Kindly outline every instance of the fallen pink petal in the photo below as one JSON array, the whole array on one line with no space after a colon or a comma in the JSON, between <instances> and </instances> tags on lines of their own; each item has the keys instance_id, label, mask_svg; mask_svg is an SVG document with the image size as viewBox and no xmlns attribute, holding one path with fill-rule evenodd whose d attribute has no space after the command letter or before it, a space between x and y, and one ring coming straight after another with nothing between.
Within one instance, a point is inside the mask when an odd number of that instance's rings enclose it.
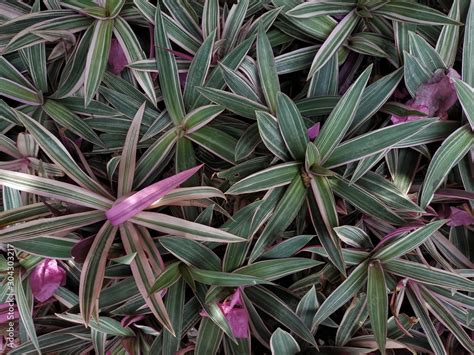
<instances>
[{"instance_id":1,"label":"fallen pink petal","mask_svg":"<svg viewBox=\"0 0 474 355\"><path fill-rule=\"evenodd\" d=\"M447 225L452 227L465 226L470 226L474 224L474 219L473 214L463 209L454 207L450 207L450 213L448 217L449 221L448 220Z\"/></svg>"},{"instance_id":2,"label":"fallen pink petal","mask_svg":"<svg viewBox=\"0 0 474 355\"><path fill-rule=\"evenodd\" d=\"M116 38L112 38L108 62L109 70L114 74L120 74L128 64L128 60L127 59L120 43Z\"/></svg>"},{"instance_id":3,"label":"fallen pink petal","mask_svg":"<svg viewBox=\"0 0 474 355\"><path fill-rule=\"evenodd\" d=\"M55 259L44 259L41 263L36 266L30 276L30 283L32 292L36 300L40 302L43 302L51 298L60 286L64 284L66 276L66 272L58 263Z\"/></svg>"},{"instance_id":4,"label":"fallen pink petal","mask_svg":"<svg viewBox=\"0 0 474 355\"><path fill-rule=\"evenodd\" d=\"M448 110L458 101L453 79L460 79L460 75L453 69L450 69L446 72L442 70L437 71L427 83L421 85L417 90L414 98L406 103L410 107L424 113L429 117L439 117L442 119L446 119ZM424 117L420 116L410 116L402 117L394 115L391 118L392 123L396 124L411 121L415 121Z\"/></svg>"}]
</instances>

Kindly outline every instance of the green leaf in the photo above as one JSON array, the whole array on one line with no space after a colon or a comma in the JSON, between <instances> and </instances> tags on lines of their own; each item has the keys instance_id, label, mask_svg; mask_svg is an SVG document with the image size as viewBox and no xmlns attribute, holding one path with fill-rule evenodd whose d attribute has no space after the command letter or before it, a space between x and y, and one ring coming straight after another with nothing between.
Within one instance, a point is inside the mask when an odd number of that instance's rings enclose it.
<instances>
[{"instance_id":1,"label":"green leaf","mask_svg":"<svg viewBox=\"0 0 474 355\"><path fill-rule=\"evenodd\" d=\"M235 270L233 274L239 274L256 277L257 278L268 281L272 281L295 273L301 271L318 266L322 264L320 261L294 257L292 258L280 259L260 261L240 268Z\"/></svg>"},{"instance_id":2,"label":"green leaf","mask_svg":"<svg viewBox=\"0 0 474 355\"><path fill-rule=\"evenodd\" d=\"M465 114L472 129L474 128L474 88L462 80L454 79L454 82L459 100L463 108Z\"/></svg>"},{"instance_id":3,"label":"green leaf","mask_svg":"<svg viewBox=\"0 0 474 355\"><path fill-rule=\"evenodd\" d=\"M281 134L290 153L295 160L301 161L305 158L306 147L309 141L304 122L302 117L297 107L289 97L282 93L278 93L277 100L277 118Z\"/></svg>"},{"instance_id":4,"label":"green leaf","mask_svg":"<svg viewBox=\"0 0 474 355\"><path fill-rule=\"evenodd\" d=\"M164 24L160 6L157 6L155 14L155 30L154 34L155 38L155 49L157 68L160 74L159 78L164 101L170 116L175 125L179 125L183 120L185 116L185 110L179 79L176 61L167 34Z\"/></svg>"},{"instance_id":5,"label":"green leaf","mask_svg":"<svg viewBox=\"0 0 474 355\"><path fill-rule=\"evenodd\" d=\"M225 41L224 44L223 53L227 53L233 48L234 48L241 30L242 25L246 16L249 4L249 0L241 0L232 6L227 16L224 27L222 33L222 37Z\"/></svg>"},{"instance_id":6,"label":"green leaf","mask_svg":"<svg viewBox=\"0 0 474 355\"><path fill-rule=\"evenodd\" d=\"M368 261L364 261L355 268L346 280L335 289L326 299L321 305L314 317L313 321L313 325L318 325L353 297L353 296L359 289L363 287L367 278L368 266Z\"/></svg>"},{"instance_id":7,"label":"green leaf","mask_svg":"<svg viewBox=\"0 0 474 355\"><path fill-rule=\"evenodd\" d=\"M27 174L0 169L0 184L19 190L24 191L54 199L104 211L108 210L114 202L102 196L88 190L66 183Z\"/></svg>"},{"instance_id":8,"label":"green leaf","mask_svg":"<svg viewBox=\"0 0 474 355\"><path fill-rule=\"evenodd\" d=\"M250 125L246 130L241 136L238 141L235 148L235 160L238 161L242 160L250 156L261 142L261 140L258 128L258 123L253 123L255 124Z\"/></svg>"},{"instance_id":9,"label":"green leaf","mask_svg":"<svg viewBox=\"0 0 474 355\"><path fill-rule=\"evenodd\" d=\"M219 68L221 69L224 79L226 83L233 92L237 95L245 97L255 102L259 102L260 98L257 95L254 90L249 83L238 74L234 71L227 67L221 63L219 63Z\"/></svg>"},{"instance_id":10,"label":"green leaf","mask_svg":"<svg viewBox=\"0 0 474 355\"><path fill-rule=\"evenodd\" d=\"M171 286L177 282L181 277L180 271L180 267L181 263L176 261L175 263L168 265L165 269L159 276L149 291L150 294L160 291Z\"/></svg>"},{"instance_id":11,"label":"green leaf","mask_svg":"<svg viewBox=\"0 0 474 355\"><path fill-rule=\"evenodd\" d=\"M297 236L294 236L282 242L277 244L262 255L263 258L276 259L282 259L291 257L293 255L306 245L309 241L315 237L314 235L301 235Z\"/></svg>"},{"instance_id":12,"label":"green leaf","mask_svg":"<svg viewBox=\"0 0 474 355\"><path fill-rule=\"evenodd\" d=\"M337 175L329 179L330 185L334 192L358 209L367 214L388 222L398 225L402 225L406 222L392 211L385 206L381 201L367 191Z\"/></svg>"},{"instance_id":13,"label":"green leaf","mask_svg":"<svg viewBox=\"0 0 474 355\"><path fill-rule=\"evenodd\" d=\"M257 111L265 111L268 109L258 102L254 101L242 96L222 90L220 90L208 87L201 87L196 89L198 92L211 101L226 108L228 110L234 113L247 118L255 119Z\"/></svg>"},{"instance_id":14,"label":"green leaf","mask_svg":"<svg viewBox=\"0 0 474 355\"><path fill-rule=\"evenodd\" d=\"M460 34L460 26L454 25L444 25L440 35L436 44L436 50L439 54L443 61L446 67L453 67L455 62L458 45L459 38ZM461 9L460 8L460 0L454 0L449 13L448 16L455 21L460 22Z\"/></svg>"},{"instance_id":15,"label":"green leaf","mask_svg":"<svg viewBox=\"0 0 474 355\"><path fill-rule=\"evenodd\" d=\"M383 264L384 269L385 271L405 278L409 278L424 284L440 286L446 288L470 291L474 291L474 282L455 273L446 271L441 269L430 266L426 266L420 263L399 259L393 259Z\"/></svg>"},{"instance_id":16,"label":"green leaf","mask_svg":"<svg viewBox=\"0 0 474 355\"><path fill-rule=\"evenodd\" d=\"M186 133L190 134L198 130L204 126L215 118L224 111L224 107L217 105L205 105L207 106L202 106L192 111L187 114L184 120L184 124L186 127Z\"/></svg>"},{"instance_id":17,"label":"green leaf","mask_svg":"<svg viewBox=\"0 0 474 355\"><path fill-rule=\"evenodd\" d=\"M84 173L63 145L55 136L39 123L21 112L17 111L16 115L18 119L32 135L37 143L53 162L62 168L68 176L82 186L95 192L107 197L112 197L100 184Z\"/></svg>"},{"instance_id":18,"label":"green leaf","mask_svg":"<svg viewBox=\"0 0 474 355\"><path fill-rule=\"evenodd\" d=\"M134 32L128 23L122 17L117 17L114 21L114 28L113 32L119 43L127 60L128 63L130 63L146 59L146 57ZM153 105L157 100L155 90L152 78L150 73L138 71L132 69L132 73L140 86ZM113 0L119 2L125 2L122 0Z\"/></svg>"},{"instance_id":19,"label":"green leaf","mask_svg":"<svg viewBox=\"0 0 474 355\"><path fill-rule=\"evenodd\" d=\"M291 160L291 156L286 147L286 145L280 131L276 118L268 113L263 111L257 111L256 114L259 131L263 142L268 149L276 156L282 160L285 161Z\"/></svg>"},{"instance_id":20,"label":"green leaf","mask_svg":"<svg viewBox=\"0 0 474 355\"><path fill-rule=\"evenodd\" d=\"M272 292L261 286L255 286L257 287L246 288L244 291L245 295L249 298L252 303L284 326L292 331L298 336L312 345L317 348L317 345L310 331L296 314L289 308L287 304L274 295Z\"/></svg>"},{"instance_id":21,"label":"green leaf","mask_svg":"<svg viewBox=\"0 0 474 355\"><path fill-rule=\"evenodd\" d=\"M34 239L41 236L64 232L78 229L84 226L90 225L101 221L105 219L105 214L101 211L90 211L63 216L50 218L38 218L34 220L7 227L0 230L0 242L5 243L13 243L17 241L21 241L30 239ZM15 210L10 211L14 212Z\"/></svg>"},{"instance_id":22,"label":"green leaf","mask_svg":"<svg viewBox=\"0 0 474 355\"><path fill-rule=\"evenodd\" d=\"M335 344L339 346L343 346L350 340L353 335L360 327L365 321L368 316L367 303L367 296L365 293L361 293L355 297L347 309L342 319L336 334L335 340Z\"/></svg>"},{"instance_id":23,"label":"green leaf","mask_svg":"<svg viewBox=\"0 0 474 355\"><path fill-rule=\"evenodd\" d=\"M168 288L165 302L166 308L168 312L172 326L176 333L174 337L170 332L166 331L163 334L163 355L173 355L179 350L184 320L184 312L186 311L185 304L185 292L186 290L184 280L180 280Z\"/></svg>"},{"instance_id":24,"label":"green leaf","mask_svg":"<svg viewBox=\"0 0 474 355\"><path fill-rule=\"evenodd\" d=\"M355 248L362 249L369 249L373 248L370 238L365 231L355 226L346 225L346 226L335 227L334 230L340 239L345 243Z\"/></svg>"},{"instance_id":25,"label":"green leaf","mask_svg":"<svg viewBox=\"0 0 474 355\"><path fill-rule=\"evenodd\" d=\"M120 225L120 232L122 243L127 254L131 254L136 253L137 255L133 260L130 266L138 289L143 298L155 317L166 330L175 335L170 319L165 306L159 293L149 294L149 292L154 280L153 270L152 270L147 257L143 248L143 243L141 242L142 236L138 229L131 222L126 222Z\"/></svg>"},{"instance_id":26,"label":"green leaf","mask_svg":"<svg viewBox=\"0 0 474 355\"><path fill-rule=\"evenodd\" d=\"M214 31L217 30L216 32L220 33L220 9L218 0L205 0L202 16L202 29L203 37L206 38Z\"/></svg>"},{"instance_id":27,"label":"green leaf","mask_svg":"<svg viewBox=\"0 0 474 355\"><path fill-rule=\"evenodd\" d=\"M262 170L243 179L231 186L231 188L225 194L240 194L249 193L268 190L280 186L284 186L290 184L291 182L300 171L300 164L295 162L281 164Z\"/></svg>"},{"instance_id":28,"label":"green leaf","mask_svg":"<svg viewBox=\"0 0 474 355\"><path fill-rule=\"evenodd\" d=\"M343 20L338 23L331 33L325 40L323 44L317 52L310 69L308 79L312 77L319 69L323 67L344 43L358 24L359 18L356 13L355 8L345 16Z\"/></svg>"},{"instance_id":29,"label":"green leaf","mask_svg":"<svg viewBox=\"0 0 474 355\"><path fill-rule=\"evenodd\" d=\"M331 155L331 154L344 137L350 126L360 102L363 92L372 70L372 66L369 66L350 87L333 110L328 118L323 125L319 134L315 141L315 143L320 153L323 162L327 160Z\"/></svg>"},{"instance_id":30,"label":"green leaf","mask_svg":"<svg viewBox=\"0 0 474 355\"><path fill-rule=\"evenodd\" d=\"M118 179L117 194L117 198L119 198L130 193L132 191L136 162L136 153L142 119L146 103L144 103L137 112L131 124L127 134L119 165Z\"/></svg>"},{"instance_id":31,"label":"green leaf","mask_svg":"<svg viewBox=\"0 0 474 355\"><path fill-rule=\"evenodd\" d=\"M28 336L36 349L41 355L41 349L36 332L32 314L33 310L33 302L31 290L28 285L28 281L26 281L26 284L28 295L25 291L24 285L22 281L21 272L15 274L15 277L13 283L14 294L15 296L14 298L16 302L18 308L19 316L21 323L24 327Z\"/></svg>"},{"instance_id":32,"label":"green leaf","mask_svg":"<svg viewBox=\"0 0 474 355\"><path fill-rule=\"evenodd\" d=\"M409 32L410 49L410 53L418 59L429 71L431 75L438 69L446 69L445 64L435 49L430 46L422 37L413 32Z\"/></svg>"},{"instance_id":33,"label":"green leaf","mask_svg":"<svg viewBox=\"0 0 474 355\"><path fill-rule=\"evenodd\" d=\"M253 276L231 273L207 270L202 270L190 267L189 270L190 274L195 281L205 284L209 285L227 287L251 286L261 284L268 284L269 282L259 278Z\"/></svg>"},{"instance_id":34,"label":"green leaf","mask_svg":"<svg viewBox=\"0 0 474 355\"><path fill-rule=\"evenodd\" d=\"M96 93L104 75L108 61L114 24L114 20L99 20L95 22L94 29L85 65L84 98L84 106L88 106L88 105Z\"/></svg>"},{"instance_id":35,"label":"green leaf","mask_svg":"<svg viewBox=\"0 0 474 355\"><path fill-rule=\"evenodd\" d=\"M450 18L439 11L434 9L431 7L416 3L400 1L392 1L372 11L373 14L381 15L391 20L425 25L443 25L445 24L460 25L460 23Z\"/></svg>"},{"instance_id":36,"label":"green leaf","mask_svg":"<svg viewBox=\"0 0 474 355\"><path fill-rule=\"evenodd\" d=\"M186 137L203 147L207 150L228 162L235 165L235 149L237 141L234 137L220 130L213 127L207 126L209 127L204 127Z\"/></svg>"},{"instance_id":37,"label":"green leaf","mask_svg":"<svg viewBox=\"0 0 474 355\"><path fill-rule=\"evenodd\" d=\"M117 228L113 226L107 221L101 228L95 237L82 268L79 291L79 303L83 322L88 325L94 315L94 319L98 314L97 303L101 290L105 274L105 269L110 248L117 232Z\"/></svg>"},{"instance_id":38,"label":"green leaf","mask_svg":"<svg viewBox=\"0 0 474 355\"><path fill-rule=\"evenodd\" d=\"M297 6L291 10L287 12L287 15L300 18L306 18L319 16L332 15L344 15L351 11L355 4L355 3L341 3L303 3Z\"/></svg>"},{"instance_id":39,"label":"green leaf","mask_svg":"<svg viewBox=\"0 0 474 355\"><path fill-rule=\"evenodd\" d=\"M150 212L139 212L131 221L142 226L165 233L195 240L226 243L239 242L245 241L244 239L224 231L214 228L181 219L160 213Z\"/></svg>"},{"instance_id":40,"label":"green leaf","mask_svg":"<svg viewBox=\"0 0 474 355\"><path fill-rule=\"evenodd\" d=\"M466 83L472 87L474 87L474 65L471 60L474 55L474 46L473 42L474 38L474 10L473 6L470 6L467 15L465 22L464 31L464 45L462 55L462 78Z\"/></svg>"},{"instance_id":41,"label":"green leaf","mask_svg":"<svg viewBox=\"0 0 474 355\"><path fill-rule=\"evenodd\" d=\"M75 238L65 237L44 236L30 240L19 241L12 244L15 248L26 252L30 254L39 256L47 258L58 259L64 259L62 260L72 259L71 251L77 241Z\"/></svg>"},{"instance_id":42,"label":"green leaf","mask_svg":"<svg viewBox=\"0 0 474 355\"><path fill-rule=\"evenodd\" d=\"M278 235L286 230L287 227L291 224L298 213L305 200L307 189L303 182L301 176L297 175L292 181L274 211L272 216L263 230L254 247L250 256L250 262L253 262L264 253L266 247L275 240Z\"/></svg>"},{"instance_id":43,"label":"green leaf","mask_svg":"<svg viewBox=\"0 0 474 355\"><path fill-rule=\"evenodd\" d=\"M300 348L297 342L289 333L285 331L278 327L274 332L271 337L270 344L270 348L273 355L293 355L300 352Z\"/></svg>"},{"instance_id":44,"label":"green leaf","mask_svg":"<svg viewBox=\"0 0 474 355\"><path fill-rule=\"evenodd\" d=\"M176 237L161 237L159 241L162 246L171 253L186 264L205 270L220 271L221 260L212 250L200 243L192 240Z\"/></svg>"},{"instance_id":45,"label":"green leaf","mask_svg":"<svg viewBox=\"0 0 474 355\"><path fill-rule=\"evenodd\" d=\"M65 106L55 100L47 100L42 107L45 112L55 121L62 126L70 130L79 136L92 143L100 146L104 148L104 144L95 132L91 129L89 125L85 122L78 116L71 111Z\"/></svg>"},{"instance_id":46,"label":"green leaf","mask_svg":"<svg viewBox=\"0 0 474 355\"><path fill-rule=\"evenodd\" d=\"M336 147L330 157L326 161L325 166L330 168L342 165L365 158L384 151L391 147L400 147L402 143L408 142L409 137L417 137L417 134L430 133L430 127L434 130L442 128L434 119L422 119L417 121L407 122L374 130L346 141ZM416 145L411 142L405 146ZM443 122L443 125L447 122Z\"/></svg>"},{"instance_id":47,"label":"green leaf","mask_svg":"<svg viewBox=\"0 0 474 355\"><path fill-rule=\"evenodd\" d=\"M430 345L432 350L437 354L445 354L446 352L445 348L441 339L432 321L424 304L422 299L409 288L406 293L411 306L413 309Z\"/></svg>"},{"instance_id":48,"label":"green leaf","mask_svg":"<svg viewBox=\"0 0 474 355\"><path fill-rule=\"evenodd\" d=\"M259 30L257 38L257 64L260 81L263 93L271 112L273 113L277 112L277 95L280 90L280 85L272 48L264 29L262 26Z\"/></svg>"},{"instance_id":49,"label":"green leaf","mask_svg":"<svg viewBox=\"0 0 474 355\"><path fill-rule=\"evenodd\" d=\"M426 174L421 192L421 196L419 200L420 207L426 208L430 202L435 192L442 183L444 179L450 171L464 156L471 148L474 142L474 135L471 129L466 125L459 128L444 141L434 155L431 161Z\"/></svg>"},{"instance_id":50,"label":"green leaf","mask_svg":"<svg viewBox=\"0 0 474 355\"><path fill-rule=\"evenodd\" d=\"M328 184L327 178L315 175L311 181L311 188L312 192L308 197L307 202L311 220L321 243L326 251L330 260L342 274L345 274L345 266L341 250L341 244L333 230L338 224L335 201L334 198L333 193Z\"/></svg>"},{"instance_id":51,"label":"green leaf","mask_svg":"<svg viewBox=\"0 0 474 355\"><path fill-rule=\"evenodd\" d=\"M35 90L29 88L11 80L1 77L0 80L0 95L20 102L29 105L33 106L37 106L41 105L43 100L42 95Z\"/></svg>"},{"instance_id":52,"label":"green leaf","mask_svg":"<svg viewBox=\"0 0 474 355\"><path fill-rule=\"evenodd\" d=\"M371 323L371 327L378 345L379 349L382 354L385 353L385 349L387 336L388 301L388 297L386 285L383 268L377 260L370 263L368 267L367 299L367 306Z\"/></svg>"},{"instance_id":53,"label":"green leaf","mask_svg":"<svg viewBox=\"0 0 474 355\"><path fill-rule=\"evenodd\" d=\"M199 95L197 88L203 86L207 75L212 58L216 33L212 31L196 53L189 68L184 91L184 102L187 108L194 108Z\"/></svg>"},{"instance_id":54,"label":"green leaf","mask_svg":"<svg viewBox=\"0 0 474 355\"><path fill-rule=\"evenodd\" d=\"M197 355L204 355L213 354L217 353L220 344L222 340L223 333L220 329L211 319L207 318L202 318L200 324L196 341L196 346L193 352ZM214 1L212 0L206 0L209 1Z\"/></svg>"}]
</instances>

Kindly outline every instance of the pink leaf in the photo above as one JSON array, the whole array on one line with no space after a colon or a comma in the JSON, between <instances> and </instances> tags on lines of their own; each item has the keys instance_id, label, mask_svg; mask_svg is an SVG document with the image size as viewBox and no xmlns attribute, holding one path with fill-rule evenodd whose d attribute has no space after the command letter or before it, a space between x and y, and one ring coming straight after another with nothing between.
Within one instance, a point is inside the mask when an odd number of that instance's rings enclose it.
<instances>
[{"instance_id":1,"label":"pink leaf","mask_svg":"<svg viewBox=\"0 0 474 355\"><path fill-rule=\"evenodd\" d=\"M107 219L115 226L123 223L148 207L154 202L184 182L188 179L204 165L201 165L182 172L151 185L122 200L118 200L106 213Z\"/></svg>"},{"instance_id":2,"label":"pink leaf","mask_svg":"<svg viewBox=\"0 0 474 355\"><path fill-rule=\"evenodd\" d=\"M127 66L128 62L124 52L119 42L116 38L112 38L108 61L109 66L109 70L114 74L120 74L124 69Z\"/></svg>"},{"instance_id":3,"label":"pink leaf","mask_svg":"<svg viewBox=\"0 0 474 355\"><path fill-rule=\"evenodd\" d=\"M56 260L52 259L46 259L36 266L30 276L30 281L32 292L37 301L43 302L50 298L65 281L66 273L64 269L59 266Z\"/></svg>"},{"instance_id":4,"label":"pink leaf","mask_svg":"<svg viewBox=\"0 0 474 355\"><path fill-rule=\"evenodd\" d=\"M315 124L314 125L307 129L307 133L310 140L312 141L319 135L320 129L320 122L319 122Z\"/></svg>"},{"instance_id":5,"label":"pink leaf","mask_svg":"<svg viewBox=\"0 0 474 355\"><path fill-rule=\"evenodd\" d=\"M407 105L416 110L423 112L429 117L433 117L437 116L443 119L447 117L447 112L454 104L457 100L457 95L453 80L454 78L459 79L460 75L453 69L449 69L447 73L443 71L437 71L429 81L419 86L415 94L415 98L407 102ZM408 116L402 117L394 115L390 118L394 124L410 121L414 121L423 117L419 116Z\"/></svg>"}]
</instances>

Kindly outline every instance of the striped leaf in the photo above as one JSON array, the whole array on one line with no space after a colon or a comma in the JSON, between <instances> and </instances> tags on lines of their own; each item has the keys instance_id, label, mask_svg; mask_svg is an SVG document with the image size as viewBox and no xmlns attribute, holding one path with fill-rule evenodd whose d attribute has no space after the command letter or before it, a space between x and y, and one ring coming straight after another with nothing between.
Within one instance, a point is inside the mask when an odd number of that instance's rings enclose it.
<instances>
[{"instance_id":1,"label":"striped leaf","mask_svg":"<svg viewBox=\"0 0 474 355\"><path fill-rule=\"evenodd\" d=\"M263 94L270 110L273 113L277 112L277 95L280 90L280 85L272 48L267 36L263 28L260 28L257 38L257 63L259 76Z\"/></svg>"},{"instance_id":2,"label":"striped leaf","mask_svg":"<svg viewBox=\"0 0 474 355\"><path fill-rule=\"evenodd\" d=\"M304 122L302 117L298 109L294 103L289 97L282 93L278 93L277 100L277 118L281 134L290 153L295 160L303 161L306 151L306 147L309 141Z\"/></svg>"},{"instance_id":3,"label":"striped leaf","mask_svg":"<svg viewBox=\"0 0 474 355\"><path fill-rule=\"evenodd\" d=\"M440 35L436 44L436 50L439 54L443 61L446 67L453 67L455 62L458 45L459 38L460 34L460 26L454 25L444 25ZM454 0L449 13L448 16L455 21L460 22L460 0Z\"/></svg>"},{"instance_id":4,"label":"striped leaf","mask_svg":"<svg viewBox=\"0 0 474 355\"><path fill-rule=\"evenodd\" d=\"M318 325L353 297L353 296L358 290L364 286L368 271L368 261L365 261L357 266L350 274L347 279L334 290L321 305L314 317L313 321L313 325Z\"/></svg>"},{"instance_id":5,"label":"striped leaf","mask_svg":"<svg viewBox=\"0 0 474 355\"><path fill-rule=\"evenodd\" d=\"M403 22L426 25L443 25L447 24L456 25L460 25L459 22L452 19L439 11L425 5L417 3L411 3L400 1L392 1L372 11L374 14L381 15L392 20Z\"/></svg>"},{"instance_id":6,"label":"striped leaf","mask_svg":"<svg viewBox=\"0 0 474 355\"><path fill-rule=\"evenodd\" d=\"M97 303L102 287L105 274L105 269L110 248L117 232L117 228L111 225L107 220L97 234L82 267L79 291L79 303L82 319L87 326L92 318L98 316Z\"/></svg>"},{"instance_id":7,"label":"striped leaf","mask_svg":"<svg viewBox=\"0 0 474 355\"><path fill-rule=\"evenodd\" d=\"M268 149L277 157L284 161L292 160L280 131L277 120L275 117L268 113L263 111L257 111L256 114L259 132L263 142Z\"/></svg>"},{"instance_id":8,"label":"striped leaf","mask_svg":"<svg viewBox=\"0 0 474 355\"><path fill-rule=\"evenodd\" d=\"M317 52L315 57L312 62L308 77L309 80L318 70L324 66L349 37L359 22L359 18L356 13L355 9L346 15L342 21L340 21L327 38Z\"/></svg>"},{"instance_id":9,"label":"striped leaf","mask_svg":"<svg viewBox=\"0 0 474 355\"><path fill-rule=\"evenodd\" d=\"M321 265L322 262L315 260L294 257L283 259L269 260L257 262L237 269L232 273L236 274L240 274L249 276L253 276L260 279L268 281L272 281L289 275Z\"/></svg>"},{"instance_id":10,"label":"striped leaf","mask_svg":"<svg viewBox=\"0 0 474 355\"><path fill-rule=\"evenodd\" d=\"M464 156L471 148L474 142L474 135L468 125L466 125L458 129L444 141L434 155L431 161L426 174L421 192L421 196L419 200L420 207L426 208L430 202L435 192L439 187L448 173Z\"/></svg>"},{"instance_id":11,"label":"striped leaf","mask_svg":"<svg viewBox=\"0 0 474 355\"><path fill-rule=\"evenodd\" d=\"M42 95L35 90L29 88L14 81L1 77L0 80L0 95L28 105L37 106L41 105L43 101Z\"/></svg>"},{"instance_id":12,"label":"striped leaf","mask_svg":"<svg viewBox=\"0 0 474 355\"><path fill-rule=\"evenodd\" d=\"M113 201L95 193L82 188L70 184L18 172L14 172L0 169L0 184L15 189L28 192L53 199L54 199L104 211L111 207Z\"/></svg>"},{"instance_id":13,"label":"striped leaf","mask_svg":"<svg viewBox=\"0 0 474 355\"><path fill-rule=\"evenodd\" d=\"M47 100L42 107L45 112L55 121L60 125L70 130L82 138L94 144L104 147L104 144L97 134L93 131L89 125L78 116L56 100Z\"/></svg>"},{"instance_id":14,"label":"striped leaf","mask_svg":"<svg viewBox=\"0 0 474 355\"><path fill-rule=\"evenodd\" d=\"M92 99L95 95L103 78L106 68L109 55L114 24L114 20L97 20L95 23L91 41L85 64L84 97L84 106L88 106Z\"/></svg>"},{"instance_id":15,"label":"striped leaf","mask_svg":"<svg viewBox=\"0 0 474 355\"><path fill-rule=\"evenodd\" d=\"M119 43L127 60L128 63L130 63L145 59L146 57L135 34L129 24L121 17L116 17L114 21L114 27L113 32ZM138 83L152 103L156 103L157 99L153 82L150 73L142 72L135 70L131 70ZM123 1L119 1L117 2L123 5Z\"/></svg>"},{"instance_id":16,"label":"striped leaf","mask_svg":"<svg viewBox=\"0 0 474 355\"><path fill-rule=\"evenodd\" d=\"M194 57L189 68L184 89L184 102L187 108L194 108L199 94L196 88L203 86L208 73L214 49L216 33L215 32L211 32L197 52Z\"/></svg>"},{"instance_id":17,"label":"striped leaf","mask_svg":"<svg viewBox=\"0 0 474 355\"><path fill-rule=\"evenodd\" d=\"M32 221L17 224L0 230L0 241L3 243L13 243L17 241L21 241L36 238L41 236L64 232L75 230L85 226L99 222L105 219L105 214L100 211L90 211L63 216L50 218L38 218Z\"/></svg>"},{"instance_id":18,"label":"striped leaf","mask_svg":"<svg viewBox=\"0 0 474 355\"><path fill-rule=\"evenodd\" d=\"M183 120L185 116L185 110L179 79L177 65L167 34L164 23L162 14L159 6L157 6L155 14L155 29L154 33L155 45L155 53L157 60L157 68L160 74L159 78L164 101L168 110L171 119L175 125L179 125Z\"/></svg>"},{"instance_id":19,"label":"striped leaf","mask_svg":"<svg viewBox=\"0 0 474 355\"><path fill-rule=\"evenodd\" d=\"M465 114L472 129L474 128L474 88L462 80L454 79L454 82L459 100L463 108Z\"/></svg>"},{"instance_id":20,"label":"striped leaf","mask_svg":"<svg viewBox=\"0 0 474 355\"><path fill-rule=\"evenodd\" d=\"M297 341L287 332L281 329L282 328L277 328L273 333L270 340L270 348L273 355L293 355L300 352L300 348Z\"/></svg>"},{"instance_id":21,"label":"striped leaf","mask_svg":"<svg viewBox=\"0 0 474 355\"><path fill-rule=\"evenodd\" d=\"M200 241L219 242L223 243L242 242L244 239L219 229L214 228L166 215L160 213L150 212L141 212L131 219L132 222L160 232Z\"/></svg>"},{"instance_id":22,"label":"striped leaf","mask_svg":"<svg viewBox=\"0 0 474 355\"><path fill-rule=\"evenodd\" d=\"M369 263L368 270L367 295L367 306L373 332L378 345L379 350L383 354L385 350L387 335L388 302L388 297L386 284L384 275L384 271L379 261L376 261Z\"/></svg>"},{"instance_id":23,"label":"striped leaf","mask_svg":"<svg viewBox=\"0 0 474 355\"><path fill-rule=\"evenodd\" d=\"M36 142L54 163L61 167L68 176L83 187L107 197L112 197L101 185L84 173L66 149L58 139L42 125L28 116L18 111L16 113L17 118L32 135L35 139Z\"/></svg>"},{"instance_id":24,"label":"striped leaf","mask_svg":"<svg viewBox=\"0 0 474 355\"><path fill-rule=\"evenodd\" d=\"M330 115L323 125L319 134L315 141L315 143L321 155L322 162L326 161L329 158L336 147L342 140L349 128L355 115L355 113L358 107L365 87L370 75L373 66L369 66L350 87L332 111Z\"/></svg>"}]
</instances>

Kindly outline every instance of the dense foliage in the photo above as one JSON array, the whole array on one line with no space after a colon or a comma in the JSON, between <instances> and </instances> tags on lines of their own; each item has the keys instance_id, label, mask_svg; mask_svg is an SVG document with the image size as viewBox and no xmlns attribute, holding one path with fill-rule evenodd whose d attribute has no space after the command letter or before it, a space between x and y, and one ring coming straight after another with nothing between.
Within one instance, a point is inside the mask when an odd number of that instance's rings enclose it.
<instances>
[{"instance_id":1,"label":"dense foliage","mask_svg":"<svg viewBox=\"0 0 474 355\"><path fill-rule=\"evenodd\" d=\"M0 307L0 345L6 354L83 354L279 354L312 353L335 354L400 353L473 354L474 262L473 216L474 36L474 3L469 0L224 0L1 0L0 7L0 176L2 211L0 215L1 270Z\"/></svg>"}]
</instances>

